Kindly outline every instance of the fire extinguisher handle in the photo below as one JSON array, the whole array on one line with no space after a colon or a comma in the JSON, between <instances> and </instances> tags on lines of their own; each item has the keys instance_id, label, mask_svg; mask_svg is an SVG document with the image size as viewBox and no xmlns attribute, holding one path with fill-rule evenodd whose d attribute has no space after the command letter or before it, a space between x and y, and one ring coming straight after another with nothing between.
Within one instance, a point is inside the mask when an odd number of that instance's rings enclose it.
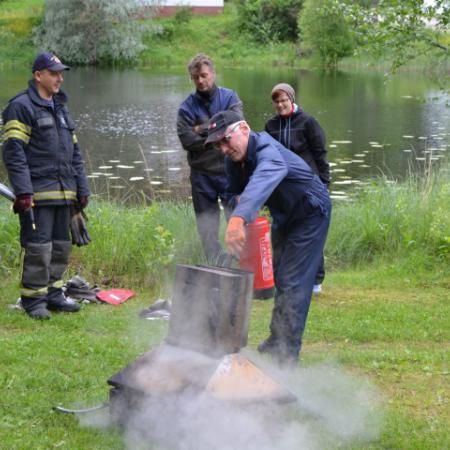
<instances>
[{"instance_id":1,"label":"fire extinguisher handle","mask_svg":"<svg viewBox=\"0 0 450 450\"><path fill-rule=\"evenodd\" d=\"M234 258L235 259L237 258L233 255L229 253L225 253L222 255L220 267L225 268L231 268L231 266Z\"/></svg>"}]
</instances>

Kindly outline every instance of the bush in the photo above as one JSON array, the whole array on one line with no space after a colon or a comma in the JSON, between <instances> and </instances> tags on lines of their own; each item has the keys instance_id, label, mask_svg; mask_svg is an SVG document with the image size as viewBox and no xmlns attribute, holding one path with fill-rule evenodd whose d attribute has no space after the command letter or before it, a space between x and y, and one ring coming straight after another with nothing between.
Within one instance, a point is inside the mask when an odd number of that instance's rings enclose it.
<instances>
[{"instance_id":1,"label":"bush","mask_svg":"<svg viewBox=\"0 0 450 450\"><path fill-rule=\"evenodd\" d=\"M262 43L267 43L275 41L295 41L298 36L298 29L297 18L304 0L241 0L238 5L239 28L250 33L255 40Z\"/></svg>"},{"instance_id":2,"label":"bush","mask_svg":"<svg viewBox=\"0 0 450 450\"><path fill-rule=\"evenodd\" d=\"M303 8L299 15L299 20L300 38L301 42L319 53L322 62L325 68L336 68L339 60L344 57L352 55L354 47L354 40L343 5L338 0L306 0Z\"/></svg>"},{"instance_id":3,"label":"bush","mask_svg":"<svg viewBox=\"0 0 450 450\"><path fill-rule=\"evenodd\" d=\"M179 25L182 25L187 24L192 20L193 14L191 7L187 6L181 6L179 7L178 7L174 16L174 22Z\"/></svg>"},{"instance_id":4,"label":"bush","mask_svg":"<svg viewBox=\"0 0 450 450\"><path fill-rule=\"evenodd\" d=\"M136 61L138 55L144 48L142 41L144 29L136 20L138 13L142 12L138 7L138 3L134 0L46 0L44 18L42 24L36 28L34 38L36 46L43 50L52 51L69 63L80 64L88 64L132 62Z\"/></svg>"}]
</instances>

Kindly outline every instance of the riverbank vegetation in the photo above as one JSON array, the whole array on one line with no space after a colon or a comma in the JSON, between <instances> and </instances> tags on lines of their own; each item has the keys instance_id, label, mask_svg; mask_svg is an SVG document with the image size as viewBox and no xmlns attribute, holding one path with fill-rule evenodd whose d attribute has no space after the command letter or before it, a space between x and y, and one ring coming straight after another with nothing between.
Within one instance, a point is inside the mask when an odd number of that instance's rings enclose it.
<instances>
[{"instance_id":1,"label":"riverbank vegetation","mask_svg":"<svg viewBox=\"0 0 450 450\"><path fill-rule=\"evenodd\" d=\"M361 0L350 2L334 0L286 0L274 2L268 0L226 1L224 13L216 16L195 16L186 8L181 8L173 17L144 18L154 14L148 10L143 14L133 13L134 1L101 3L107 10L104 15L89 2L69 2L75 9L88 8L73 22L69 7L66 14L61 14L60 1L28 0L3 0L0 4L0 64L4 67L30 64L33 54L40 48L53 48L65 61L77 64L129 65L130 61L141 67L163 67L184 66L191 55L202 51L208 53L222 65L256 66L268 64L306 68L315 67L335 68L358 65L359 69L370 63L371 67L389 64L392 71L407 64L423 69L427 67L445 74L449 71L448 47L449 43L448 20L448 6L439 0L434 6L425 7L420 0L372 2ZM58 17L57 25L52 26L56 13ZM340 14L341 19L336 23L335 19ZM434 27L426 26L427 20Z\"/></svg>"},{"instance_id":2,"label":"riverbank vegetation","mask_svg":"<svg viewBox=\"0 0 450 450\"><path fill-rule=\"evenodd\" d=\"M407 274L411 269L428 271L438 279L450 273L450 186L448 169L443 168L427 175L411 175L407 181L399 183L383 178L368 182L348 201L335 202L332 221L326 251L329 269L336 270L368 266L391 266ZM165 269L169 268L169 275L174 263L202 262L192 208L190 202L154 202L147 207L144 197L140 206L133 206L93 199L88 211L90 232L94 241L89 246L74 250L74 261L76 270L99 283L136 283L152 286L161 281ZM5 200L0 206L2 212L0 222L0 270L4 273L12 273L18 269L20 261L17 239L18 227L16 217L9 210Z\"/></svg>"},{"instance_id":3,"label":"riverbank vegetation","mask_svg":"<svg viewBox=\"0 0 450 450\"><path fill-rule=\"evenodd\" d=\"M336 436L333 444L342 449L441 449L450 447L448 375L450 318L448 307L450 300L450 188L447 170L421 180L412 180L402 184L395 184L382 179L367 186L349 203L336 202L326 251L328 270L323 293L313 299L302 355L302 367L292 379L300 379L312 370L327 378L327 399L333 398L333 373L346 373L373 385L378 393L376 403L369 406L383 416L380 434L369 433L372 441L354 441ZM203 263L191 205L187 203L158 203L131 207L94 200L88 209L89 227L93 240L88 246L74 249L69 275L79 273L103 287L127 287L137 290L137 296L119 307L92 304L84 305L80 313L71 315L54 314L49 322L34 321L8 307L18 295L19 248L17 242L17 219L10 211L6 199L0 202L0 384L2 394L0 405L0 439L4 447L10 449L45 448L122 449L125 436L118 429L102 428L99 416L90 417L80 425L75 417L52 412L51 406L82 407L100 403L109 395L106 379L162 340L167 332L166 322L140 320L137 313L159 297L169 297L175 263ZM251 352L266 335L272 307L272 301L253 301L248 348ZM320 410L311 411L299 391L299 422L321 421ZM336 399L338 411L343 406Z\"/></svg>"}]
</instances>

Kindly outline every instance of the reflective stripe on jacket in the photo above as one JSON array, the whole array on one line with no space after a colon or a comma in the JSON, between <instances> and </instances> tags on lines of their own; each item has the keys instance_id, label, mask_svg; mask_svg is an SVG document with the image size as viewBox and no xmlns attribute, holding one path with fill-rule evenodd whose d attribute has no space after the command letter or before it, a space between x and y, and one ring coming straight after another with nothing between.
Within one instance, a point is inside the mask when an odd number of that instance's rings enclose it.
<instances>
[{"instance_id":1,"label":"reflective stripe on jacket","mask_svg":"<svg viewBox=\"0 0 450 450\"><path fill-rule=\"evenodd\" d=\"M13 190L16 195L25 194L32 194L35 204L65 204L72 203L79 196L89 195L89 190L83 162L75 133L75 125L69 114L66 104L67 100L65 93L61 91L54 96L54 109L39 96L33 80L30 80L28 89L20 93L13 98L3 112L3 158Z\"/></svg>"}]
</instances>

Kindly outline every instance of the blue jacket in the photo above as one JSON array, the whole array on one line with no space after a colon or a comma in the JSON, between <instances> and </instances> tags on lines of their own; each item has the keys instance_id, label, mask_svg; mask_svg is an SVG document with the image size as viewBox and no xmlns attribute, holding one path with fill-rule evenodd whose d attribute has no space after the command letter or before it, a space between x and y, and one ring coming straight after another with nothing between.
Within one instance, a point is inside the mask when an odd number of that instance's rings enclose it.
<instances>
[{"instance_id":1,"label":"blue jacket","mask_svg":"<svg viewBox=\"0 0 450 450\"><path fill-rule=\"evenodd\" d=\"M273 228L278 229L288 229L290 225L305 217L311 215L328 213L331 206L330 198L326 187L303 159L286 148L265 132L258 133L251 131L246 156L243 162L234 162L226 157L226 171L229 182L229 191L231 195L239 195L239 201L233 211L232 216L242 216L247 224L253 222L262 206L266 204L269 208L273 219Z\"/></svg>"},{"instance_id":2,"label":"blue jacket","mask_svg":"<svg viewBox=\"0 0 450 450\"><path fill-rule=\"evenodd\" d=\"M204 143L207 137L207 132L210 118L218 112L226 110L235 110L242 115L242 103L236 93L232 90L221 87L214 87L213 91L209 94L201 94L197 92L191 93L181 105L178 112L177 125L177 133L183 147L187 152L188 162L191 167L196 170L208 174L224 174L224 157L218 148L210 144L205 147ZM197 133L193 131L193 126L201 125L201 132Z\"/></svg>"},{"instance_id":3,"label":"blue jacket","mask_svg":"<svg viewBox=\"0 0 450 450\"><path fill-rule=\"evenodd\" d=\"M30 80L28 89L20 93L13 98L3 112L4 131L3 136L3 158L13 190L16 195L25 194L33 194L33 200L36 205L55 204L69 204L81 196L90 195L84 168L84 163L78 145L74 130L75 126L70 116L66 105L67 99L65 93L61 91L53 97L54 103L54 108L39 96L34 81Z\"/></svg>"}]
</instances>

